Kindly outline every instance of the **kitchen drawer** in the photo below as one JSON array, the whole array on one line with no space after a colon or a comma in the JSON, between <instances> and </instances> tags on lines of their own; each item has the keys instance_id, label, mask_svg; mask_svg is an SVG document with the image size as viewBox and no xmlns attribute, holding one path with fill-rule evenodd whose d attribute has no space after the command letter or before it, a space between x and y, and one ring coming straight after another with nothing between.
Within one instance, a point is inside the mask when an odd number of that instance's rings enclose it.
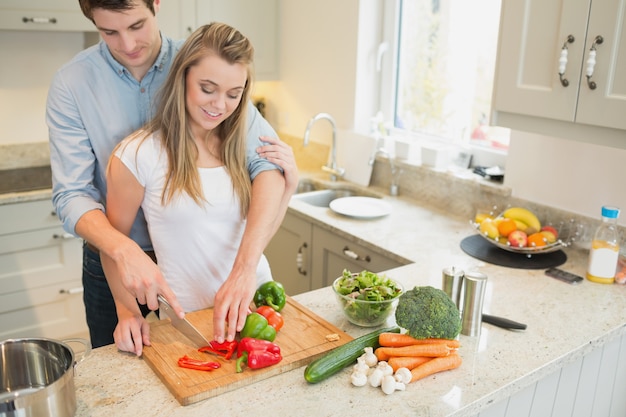
<instances>
[{"instance_id":1,"label":"kitchen drawer","mask_svg":"<svg viewBox=\"0 0 626 417\"><path fill-rule=\"evenodd\" d=\"M0 214L3 220L0 230L0 339L20 337L47 337L59 339L80 335L84 337L87 333L87 329L82 298L82 240L64 232L49 200L40 200L4 205L0 206Z\"/></svg>"},{"instance_id":2,"label":"kitchen drawer","mask_svg":"<svg viewBox=\"0 0 626 417\"><path fill-rule=\"evenodd\" d=\"M0 236L0 294L12 293L17 291L41 287L81 277L82 273L82 241L77 238L64 239L53 237L63 232L60 227L33 231L17 234Z\"/></svg>"},{"instance_id":3,"label":"kitchen drawer","mask_svg":"<svg viewBox=\"0 0 626 417\"><path fill-rule=\"evenodd\" d=\"M0 314L18 310L28 309L33 306L55 303L61 303L75 295L82 297L82 285L80 277L69 280L58 282L51 285L41 286L36 288L12 292L3 291L0 295Z\"/></svg>"},{"instance_id":4,"label":"kitchen drawer","mask_svg":"<svg viewBox=\"0 0 626 417\"><path fill-rule=\"evenodd\" d=\"M51 201L47 199L46 200L32 201L12 204L0 205L0 218L4 220L0 224L0 235L39 229L43 228L60 227L60 222L55 212Z\"/></svg>"},{"instance_id":5,"label":"kitchen drawer","mask_svg":"<svg viewBox=\"0 0 626 417\"><path fill-rule=\"evenodd\" d=\"M73 31L80 32L95 31L95 26L81 12L55 11L37 11L15 10L0 10L0 29L7 30L57 31Z\"/></svg>"},{"instance_id":6,"label":"kitchen drawer","mask_svg":"<svg viewBox=\"0 0 626 417\"><path fill-rule=\"evenodd\" d=\"M43 295L35 294L34 299L45 299L49 301L36 304L31 299L31 292L12 294L6 297L0 295L0 304L4 309L4 304L10 297L21 299L26 307L5 312L0 314L0 340L12 338L35 337L43 337L61 339L77 336L85 337L88 332L85 317L82 293L66 294L58 293L58 287L49 287L35 293L47 293ZM75 285L76 281L68 281L67 285Z\"/></svg>"},{"instance_id":7,"label":"kitchen drawer","mask_svg":"<svg viewBox=\"0 0 626 417\"><path fill-rule=\"evenodd\" d=\"M390 258L368 247L354 242L354 239L341 236L319 227L313 227L313 275L325 286L331 285L335 278L341 276L344 269L357 273L365 270L377 273L404 265L405 264Z\"/></svg>"}]
</instances>

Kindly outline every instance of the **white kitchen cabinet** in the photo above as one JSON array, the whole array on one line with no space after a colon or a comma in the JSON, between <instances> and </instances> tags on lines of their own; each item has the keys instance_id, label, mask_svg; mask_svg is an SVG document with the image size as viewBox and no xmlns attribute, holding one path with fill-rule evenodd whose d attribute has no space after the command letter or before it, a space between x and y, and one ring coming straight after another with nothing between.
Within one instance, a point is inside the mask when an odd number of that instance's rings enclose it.
<instances>
[{"instance_id":1,"label":"white kitchen cabinet","mask_svg":"<svg viewBox=\"0 0 626 417\"><path fill-rule=\"evenodd\" d=\"M314 276L314 282L321 282L321 286L331 285L336 278L342 275L344 269L357 273L366 270L376 273L401 266L405 264L390 258L368 247L355 243L354 239L345 237L331 232L318 226L313 226L313 239L312 256Z\"/></svg>"},{"instance_id":2,"label":"white kitchen cabinet","mask_svg":"<svg viewBox=\"0 0 626 417\"><path fill-rule=\"evenodd\" d=\"M157 17L162 31L175 39L185 38L197 28L202 25L217 21L226 23L238 29L251 40L255 49L254 67L256 79L261 80L273 80L278 78L278 29L279 25L278 14L278 0L163 0Z\"/></svg>"},{"instance_id":3,"label":"white kitchen cabinet","mask_svg":"<svg viewBox=\"0 0 626 417\"><path fill-rule=\"evenodd\" d=\"M494 110L505 118L507 114L531 116L585 125L601 126L616 129L626 129L626 15L626 2L622 0L518 0L502 2L502 10L494 95ZM596 60L591 77L586 74L591 48L595 49ZM560 77L559 63L564 45L567 51L565 70ZM598 36L602 37L602 43L597 42Z\"/></svg>"},{"instance_id":4,"label":"white kitchen cabinet","mask_svg":"<svg viewBox=\"0 0 626 417\"><path fill-rule=\"evenodd\" d=\"M0 3L0 29L7 30L80 31L96 31L93 23L82 14L77 0L2 0Z\"/></svg>"},{"instance_id":5,"label":"white kitchen cabinet","mask_svg":"<svg viewBox=\"0 0 626 417\"><path fill-rule=\"evenodd\" d=\"M62 339L78 335L84 336L88 333L82 297L82 241L64 232L49 200L42 200L0 205L0 216L3 220L0 230L0 340L23 337L45 337Z\"/></svg>"},{"instance_id":6,"label":"white kitchen cabinet","mask_svg":"<svg viewBox=\"0 0 626 417\"><path fill-rule=\"evenodd\" d=\"M393 259L370 247L355 243L355 239L331 232L326 229L288 211L280 228L266 249L265 254L268 258L274 279L284 285L287 294L293 295L330 285L335 278L341 275L344 269L356 272L367 270L374 272L379 272L406 264Z\"/></svg>"},{"instance_id":7,"label":"white kitchen cabinet","mask_svg":"<svg viewBox=\"0 0 626 417\"><path fill-rule=\"evenodd\" d=\"M308 291L315 287L317 288L321 286L312 282L311 259L312 235L312 227L311 223L287 211L280 228L265 250L265 254L270 264L273 278L277 281L282 283L287 294L294 295Z\"/></svg>"}]
</instances>

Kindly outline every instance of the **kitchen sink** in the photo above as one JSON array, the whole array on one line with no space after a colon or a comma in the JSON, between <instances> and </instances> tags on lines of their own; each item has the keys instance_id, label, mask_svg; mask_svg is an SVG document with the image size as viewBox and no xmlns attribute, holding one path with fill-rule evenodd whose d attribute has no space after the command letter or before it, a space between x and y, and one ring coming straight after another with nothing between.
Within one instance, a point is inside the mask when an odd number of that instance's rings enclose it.
<instances>
[{"instance_id":1,"label":"kitchen sink","mask_svg":"<svg viewBox=\"0 0 626 417\"><path fill-rule=\"evenodd\" d=\"M304 179L299 182L297 190L292 199L298 200L317 207L329 207L330 202L338 198L354 196L361 196L377 198L382 198L379 194L346 184L316 181L308 179Z\"/></svg>"}]
</instances>

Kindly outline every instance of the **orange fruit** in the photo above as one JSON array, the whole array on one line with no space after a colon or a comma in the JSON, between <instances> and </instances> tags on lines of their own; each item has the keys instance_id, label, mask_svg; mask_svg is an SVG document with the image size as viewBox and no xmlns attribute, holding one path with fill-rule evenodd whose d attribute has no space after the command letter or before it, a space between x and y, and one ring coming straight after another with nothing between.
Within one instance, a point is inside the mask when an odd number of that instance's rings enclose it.
<instances>
[{"instance_id":1,"label":"orange fruit","mask_svg":"<svg viewBox=\"0 0 626 417\"><path fill-rule=\"evenodd\" d=\"M501 235L506 237L507 236L514 231L517 230L517 226L514 220L507 218L502 218L498 223L498 230L500 234Z\"/></svg>"},{"instance_id":2,"label":"orange fruit","mask_svg":"<svg viewBox=\"0 0 626 417\"><path fill-rule=\"evenodd\" d=\"M545 238L545 237L542 233L538 232L532 234L528 236L528 246L531 247L541 247L546 245L547 244Z\"/></svg>"}]
</instances>

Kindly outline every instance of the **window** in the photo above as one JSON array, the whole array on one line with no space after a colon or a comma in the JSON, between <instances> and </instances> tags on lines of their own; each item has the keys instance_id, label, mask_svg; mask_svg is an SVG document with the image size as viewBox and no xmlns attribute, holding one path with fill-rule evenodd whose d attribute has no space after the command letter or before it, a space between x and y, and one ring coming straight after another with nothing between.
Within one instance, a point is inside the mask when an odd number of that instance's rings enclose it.
<instances>
[{"instance_id":1,"label":"window","mask_svg":"<svg viewBox=\"0 0 626 417\"><path fill-rule=\"evenodd\" d=\"M381 88L390 92L387 96L381 92L381 108L386 109L385 116L392 115L394 128L409 136L432 137L452 144L471 144L504 150L508 148L508 129L490 127L491 102L497 46L501 0L400 0L386 5L386 41L394 46L391 69L392 76L382 76L389 83Z\"/></svg>"}]
</instances>

